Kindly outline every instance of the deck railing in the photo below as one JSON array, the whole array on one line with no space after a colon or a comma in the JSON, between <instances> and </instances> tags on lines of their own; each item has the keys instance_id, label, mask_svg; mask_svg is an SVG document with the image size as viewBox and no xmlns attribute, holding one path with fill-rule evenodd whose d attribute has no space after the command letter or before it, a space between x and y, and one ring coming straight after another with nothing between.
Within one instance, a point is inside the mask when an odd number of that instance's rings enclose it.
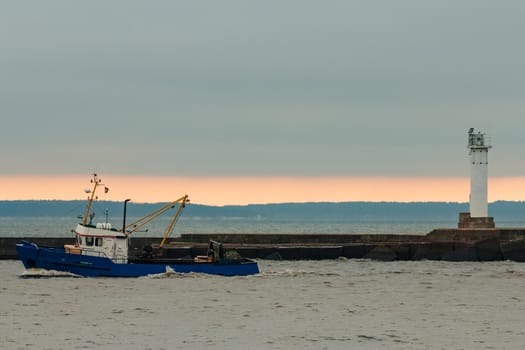
<instances>
[{"instance_id":1,"label":"deck railing","mask_svg":"<svg viewBox=\"0 0 525 350\"><path fill-rule=\"evenodd\" d=\"M115 257L109 257L105 252L101 251L83 248L82 250L82 254L84 255L93 256L103 257L107 258L111 260L115 263L127 263L128 257L124 255L118 255Z\"/></svg>"}]
</instances>

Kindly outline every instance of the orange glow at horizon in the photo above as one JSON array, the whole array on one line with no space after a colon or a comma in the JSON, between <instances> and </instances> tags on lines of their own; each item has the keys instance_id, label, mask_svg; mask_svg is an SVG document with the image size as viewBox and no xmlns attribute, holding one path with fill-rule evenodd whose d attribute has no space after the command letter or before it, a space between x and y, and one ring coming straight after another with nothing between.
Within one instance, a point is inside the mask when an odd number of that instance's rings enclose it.
<instances>
[{"instance_id":1,"label":"orange glow at horizon","mask_svg":"<svg viewBox=\"0 0 525 350\"><path fill-rule=\"evenodd\" d=\"M111 190L105 195L101 189L97 193L101 200L121 201L130 197L134 203L149 202L167 202L188 194L193 203L212 205L237 205L294 202L317 202L388 201L411 202L425 201L468 202L469 194L469 178L451 177L190 177L101 175L102 182ZM83 191L92 187L89 177L84 175L58 176L0 176L3 185L0 195L0 200L63 200L86 199L88 195ZM500 200L525 201L525 177L501 177L489 179L489 202Z\"/></svg>"}]
</instances>

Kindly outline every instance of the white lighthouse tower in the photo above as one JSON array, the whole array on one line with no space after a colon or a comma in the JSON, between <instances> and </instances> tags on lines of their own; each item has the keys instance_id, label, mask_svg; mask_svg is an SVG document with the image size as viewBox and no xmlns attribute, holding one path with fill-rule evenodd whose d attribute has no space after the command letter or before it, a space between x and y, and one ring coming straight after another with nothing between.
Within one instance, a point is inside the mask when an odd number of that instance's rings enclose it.
<instances>
[{"instance_id":1,"label":"white lighthouse tower","mask_svg":"<svg viewBox=\"0 0 525 350\"><path fill-rule=\"evenodd\" d=\"M488 217L488 150L492 147L490 143L490 138L484 134L480 132L475 133L472 127L468 133L468 143L471 172L470 187L470 213L461 213L460 218L459 227L468 228L490 228L494 227L494 222L492 217Z\"/></svg>"},{"instance_id":2,"label":"white lighthouse tower","mask_svg":"<svg viewBox=\"0 0 525 350\"><path fill-rule=\"evenodd\" d=\"M470 213L471 217L488 217L488 193L487 189L488 177L488 151L491 147L490 140L486 135L479 132L474 134L474 128L470 128L468 136L468 144L471 168L470 195Z\"/></svg>"}]
</instances>

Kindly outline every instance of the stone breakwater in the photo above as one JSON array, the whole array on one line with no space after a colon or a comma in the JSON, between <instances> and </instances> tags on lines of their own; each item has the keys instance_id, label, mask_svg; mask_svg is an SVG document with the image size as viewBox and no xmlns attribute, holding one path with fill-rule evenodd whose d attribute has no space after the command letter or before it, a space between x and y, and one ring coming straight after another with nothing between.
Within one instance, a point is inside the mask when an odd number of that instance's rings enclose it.
<instances>
[{"instance_id":1,"label":"stone breakwater","mask_svg":"<svg viewBox=\"0 0 525 350\"><path fill-rule=\"evenodd\" d=\"M171 239L163 248L162 255L168 258L179 258L206 254L208 240L212 239L223 243L225 250L236 250L242 257L282 260L313 260L345 258L352 259L367 259L387 261L402 260L491 261L504 260L525 261L525 228L494 228L490 229L436 229L425 235L377 234L360 235L356 234L232 234L184 234L180 237ZM61 246L72 243L73 238L55 238L51 237L41 238L32 237L22 238L0 238L0 259L17 259L15 244L23 240L34 242L43 246ZM140 254L145 246L150 245L158 249L159 237L137 237L130 240L132 254Z\"/></svg>"}]
</instances>

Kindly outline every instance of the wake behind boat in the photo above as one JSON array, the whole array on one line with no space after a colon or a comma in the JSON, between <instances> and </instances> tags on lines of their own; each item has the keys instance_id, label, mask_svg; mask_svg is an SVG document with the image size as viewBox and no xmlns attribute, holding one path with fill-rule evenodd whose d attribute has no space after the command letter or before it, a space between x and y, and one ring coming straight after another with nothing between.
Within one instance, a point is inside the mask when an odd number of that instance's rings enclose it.
<instances>
[{"instance_id":1,"label":"wake behind boat","mask_svg":"<svg viewBox=\"0 0 525 350\"><path fill-rule=\"evenodd\" d=\"M35 268L50 270L63 271L86 277L104 276L109 277L137 277L164 273L170 270L179 273L202 273L229 276L237 276L257 274L259 270L256 261L240 257L234 252L224 252L222 244L213 241L209 243L207 255L188 259L170 259L162 256L162 249L172 231L183 209L189 200L187 195L165 205L128 225L125 222L125 209L123 227L119 230L111 227L109 223L99 223L95 225L88 223L88 218L93 218L90 212L97 188L103 186L105 191L109 191L95 173L91 182L94 184L82 223L78 224L74 230L76 241L72 244L61 247L41 247L34 243L23 241L16 245L17 252L26 269ZM158 248L154 250L150 247L146 247L143 254L139 256L129 256L129 236L169 210L176 207L176 212L169 224Z\"/></svg>"}]
</instances>

